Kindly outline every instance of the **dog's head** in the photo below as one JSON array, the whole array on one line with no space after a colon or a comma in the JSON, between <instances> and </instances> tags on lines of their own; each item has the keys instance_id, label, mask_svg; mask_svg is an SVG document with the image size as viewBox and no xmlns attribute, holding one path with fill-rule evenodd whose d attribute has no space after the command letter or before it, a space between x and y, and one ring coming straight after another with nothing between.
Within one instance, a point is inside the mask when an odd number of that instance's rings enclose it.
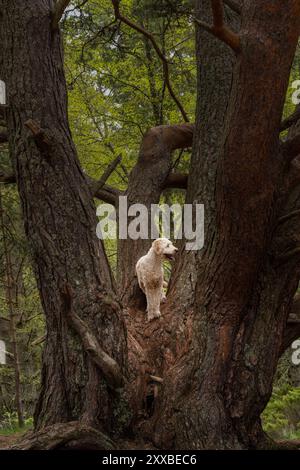
<instances>
[{"instance_id":1,"label":"dog's head","mask_svg":"<svg viewBox=\"0 0 300 470\"><path fill-rule=\"evenodd\" d=\"M171 241L166 238L158 238L160 239L156 239L152 244L152 247L156 254L160 256L169 260L174 260L175 255L178 250L172 243Z\"/></svg>"}]
</instances>

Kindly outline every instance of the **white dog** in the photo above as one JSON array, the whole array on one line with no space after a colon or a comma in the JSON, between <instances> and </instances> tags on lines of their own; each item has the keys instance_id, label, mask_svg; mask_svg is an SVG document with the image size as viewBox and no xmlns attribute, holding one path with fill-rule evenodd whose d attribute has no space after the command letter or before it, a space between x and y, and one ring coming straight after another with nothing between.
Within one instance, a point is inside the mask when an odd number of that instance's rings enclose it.
<instances>
[{"instance_id":1,"label":"white dog","mask_svg":"<svg viewBox=\"0 0 300 470\"><path fill-rule=\"evenodd\" d=\"M172 242L165 238L159 238L153 242L151 247L147 254L139 259L136 265L136 270L139 286L145 294L147 299L147 310L148 322L155 318L160 317L160 303L165 301L166 299L163 289L164 285L164 273L162 263L163 259L173 260L175 255L178 250L172 243Z\"/></svg>"}]
</instances>

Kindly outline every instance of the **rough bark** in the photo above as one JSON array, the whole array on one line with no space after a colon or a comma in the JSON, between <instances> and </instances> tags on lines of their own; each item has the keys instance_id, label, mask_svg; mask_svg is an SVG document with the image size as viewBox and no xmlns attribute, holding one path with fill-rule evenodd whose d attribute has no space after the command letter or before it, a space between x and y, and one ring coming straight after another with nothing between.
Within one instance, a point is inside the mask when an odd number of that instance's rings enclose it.
<instances>
[{"instance_id":1,"label":"rough bark","mask_svg":"<svg viewBox=\"0 0 300 470\"><path fill-rule=\"evenodd\" d=\"M0 62L1 77L6 83L8 100L7 121L10 148L22 206L26 232L29 242L42 303L46 316L47 336L43 355L42 382L40 395L35 414L35 427L40 429L48 425L78 419L93 425L111 430L114 426L112 409L119 400L110 392L101 370L95 365L86 353L79 337L69 326L63 308L62 289L66 282L70 284L74 293L73 309L75 314L87 323L97 338L103 350L117 362L120 368L124 371L126 360L126 340L120 306L115 300L114 285L103 248L95 234L96 221L95 210L88 185L80 167L68 124L67 113L67 101L60 32L51 30L51 14L53 2L48 0L42 2L14 0L1 0L0 33L1 43Z\"/></svg>"}]
</instances>

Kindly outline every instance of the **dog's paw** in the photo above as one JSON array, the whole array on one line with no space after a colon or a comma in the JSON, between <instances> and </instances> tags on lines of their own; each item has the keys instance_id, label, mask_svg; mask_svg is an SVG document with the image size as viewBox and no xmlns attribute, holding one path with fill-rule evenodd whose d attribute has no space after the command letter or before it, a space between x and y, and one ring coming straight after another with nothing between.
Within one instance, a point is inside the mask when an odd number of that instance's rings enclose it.
<instances>
[{"instance_id":1,"label":"dog's paw","mask_svg":"<svg viewBox=\"0 0 300 470\"><path fill-rule=\"evenodd\" d=\"M155 319L160 317L161 315L160 311L156 311L158 312L152 312L150 315L148 311L147 319L149 323L150 322Z\"/></svg>"},{"instance_id":2,"label":"dog's paw","mask_svg":"<svg viewBox=\"0 0 300 470\"><path fill-rule=\"evenodd\" d=\"M166 303L167 299L167 298L165 295L161 297L161 303L164 303L162 304Z\"/></svg>"}]
</instances>

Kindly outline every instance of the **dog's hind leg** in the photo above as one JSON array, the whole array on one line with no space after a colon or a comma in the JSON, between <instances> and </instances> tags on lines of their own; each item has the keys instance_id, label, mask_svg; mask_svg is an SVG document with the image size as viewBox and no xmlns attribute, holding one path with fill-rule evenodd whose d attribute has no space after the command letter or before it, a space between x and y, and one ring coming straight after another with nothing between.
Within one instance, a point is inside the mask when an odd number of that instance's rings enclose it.
<instances>
[{"instance_id":1,"label":"dog's hind leg","mask_svg":"<svg viewBox=\"0 0 300 470\"><path fill-rule=\"evenodd\" d=\"M161 292L160 290L156 289L147 288L146 290L147 306L147 313L148 321L150 321L161 316L160 310Z\"/></svg>"}]
</instances>

